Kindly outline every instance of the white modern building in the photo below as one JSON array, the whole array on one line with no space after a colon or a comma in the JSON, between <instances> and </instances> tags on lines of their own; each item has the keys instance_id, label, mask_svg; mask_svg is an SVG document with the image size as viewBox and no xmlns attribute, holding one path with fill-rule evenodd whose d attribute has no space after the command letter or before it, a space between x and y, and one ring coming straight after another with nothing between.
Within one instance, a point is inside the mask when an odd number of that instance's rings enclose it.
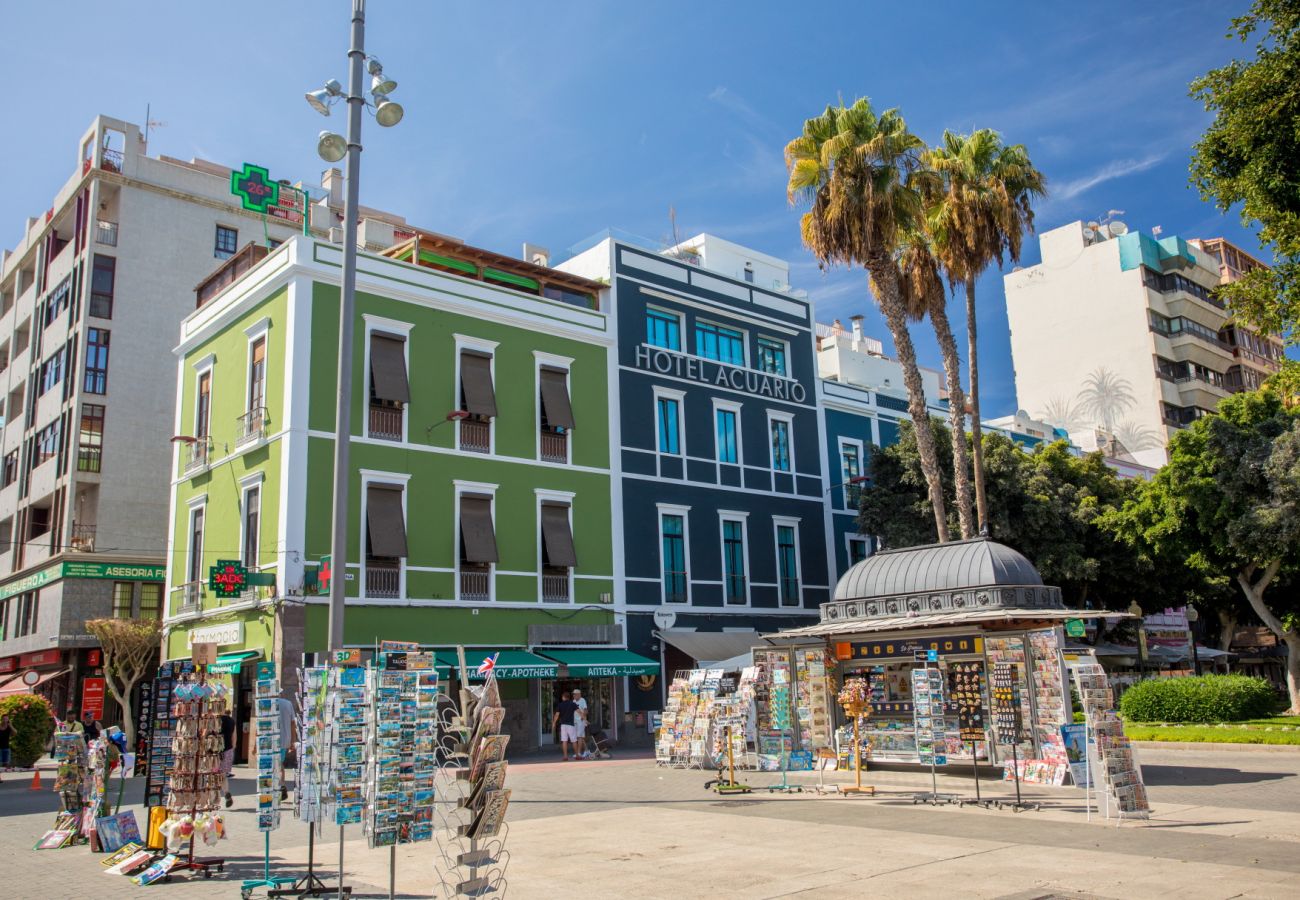
<instances>
[{"instance_id":1,"label":"white modern building","mask_svg":"<svg viewBox=\"0 0 1300 900\"><path fill-rule=\"evenodd\" d=\"M1231 392L1252 388L1281 364L1282 342L1229 325L1223 303L1214 296L1213 288L1232 277L1228 266L1202 247L1213 245L1223 257L1226 242L1190 242L1176 236L1160 237L1128 231L1119 222L1097 227L1077 221L1040 235L1041 263L1004 276L1018 406L1031 416L1066 430L1078 446L1146 467L1158 467L1166 462L1166 443L1175 431L1211 411ZM1234 251L1228 262L1239 262L1240 251Z\"/></svg>"}]
</instances>

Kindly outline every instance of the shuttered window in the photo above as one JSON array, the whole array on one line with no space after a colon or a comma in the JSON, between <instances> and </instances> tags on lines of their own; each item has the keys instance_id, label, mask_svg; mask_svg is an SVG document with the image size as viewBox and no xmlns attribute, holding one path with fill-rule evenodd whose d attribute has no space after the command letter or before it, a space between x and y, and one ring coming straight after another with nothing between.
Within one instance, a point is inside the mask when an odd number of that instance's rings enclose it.
<instances>
[{"instance_id":1,"label":"shuttered window","mask_svg":"<svg viewBox=\"0 0 1300 900\"><path fill-rule=\"evenodd\" d=\"M402 489L395 486L370 484L367 490L367 525L371 556L396 558L408 556L405 525L402 507Z\"/></svg>"},{"instance_id":2,"label":"shuttered window","mask_svg":"<svg viewBox=\"0 0 1300 900\"><path fill-rule=\"evenodd\" d=\"M491 368L491 357L471 352L461 352L461 374L462 408L474 415L489 417L496 417L497 411Z\"/></svg>"},{"instance_id":3,"label":"shuttered window","mask_svg":"<svg viewBox=\"0 0 1300 900\"><path fill-rule=\"evenodd\" d=\"M491 510L491 500L485 496L463 495L460 500L460 524L463 560L474 563L498 563L498 555Z\"/></svg>"},{"instance_id":4,"label":"shuttered window","mask_svg":"<svg viewBox=\"0 0 1300 900\"><path fill-rule=\"evenodd\" d=\"M574 421L567 380L567 373L563 370L544 367L540 370L541 400L548 427L570 429L574 427Z\"/></svg>"},{"instance_id":5,"label":"shuttered window","mask_svg":"<svg viewBox=\"0 0 1300 900\"><path fill-rule=\"evenodd\" d=\"M544 553L546 565L558 567L573 567L577 565L576 554L569 519L569 508L566 504L544 503L541 509Z\"/></svg>"},{"instance_id":6,"label":"shuttered window","mask_svg":"<svg viewBox=\"0 0 1300 900\"><path fill-rule=\"evenodd\" d=\"M398 403L410 403L409 383L406 369L405 348L405 341L399 338L375 333L370 337L370 358L371 388L374 399Z\"/></svg>"}]
</instances>

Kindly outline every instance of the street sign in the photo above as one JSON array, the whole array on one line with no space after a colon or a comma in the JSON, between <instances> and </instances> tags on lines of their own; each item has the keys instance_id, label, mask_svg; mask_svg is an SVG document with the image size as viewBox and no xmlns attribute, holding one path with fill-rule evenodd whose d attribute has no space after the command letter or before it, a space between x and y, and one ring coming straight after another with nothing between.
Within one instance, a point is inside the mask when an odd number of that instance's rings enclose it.
<instances>
[{"instance_id":1,"label":"street sign","mask_svg":"<svg viewBox=\"0 0 1300 900\"><path fill-rule=\"evenodd\" d=\"M278 204L280 187L278 183L270 179L268 169L245 162L241 170L231 171L231 193L239 197L244 209L265 214L272 207Z\"/></svg>"}]
</instances>

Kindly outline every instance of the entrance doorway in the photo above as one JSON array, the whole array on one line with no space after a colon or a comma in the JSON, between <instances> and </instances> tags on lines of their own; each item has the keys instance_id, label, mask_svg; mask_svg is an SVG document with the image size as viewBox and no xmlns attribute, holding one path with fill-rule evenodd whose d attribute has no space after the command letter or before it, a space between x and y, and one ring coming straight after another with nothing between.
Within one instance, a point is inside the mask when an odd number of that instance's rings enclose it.
<instances>
[{"instance_id":1,"label":"entrance doorway","mask_svg":"<svg viewBox=\"0 0 1300 900\"><path fill-rule=\"evenodd\" d=\"M590 679L582 678L563 678L540 681L540 698L541 710L539 743L544 746L552 746L558 744L558 729L552 729L552 722L555 709L563 692L579 689L587 703L588 735L600 729L612 738L614 734L615 713L614 702L615 678Z\"/></svg>"}]
</instances>

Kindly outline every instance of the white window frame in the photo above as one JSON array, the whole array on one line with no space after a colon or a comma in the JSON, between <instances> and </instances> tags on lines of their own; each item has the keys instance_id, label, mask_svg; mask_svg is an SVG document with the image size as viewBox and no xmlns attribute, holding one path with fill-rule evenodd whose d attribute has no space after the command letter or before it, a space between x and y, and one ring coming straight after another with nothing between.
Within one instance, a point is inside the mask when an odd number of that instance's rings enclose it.
<instances>
[{"instance_id":1,"label":"white window frame","mask_svg":"<svg viewBox=\"0 0 1300 900\"><path fill-rule=\"evenodd\" d=\"M542 515L542 508L545 502L566 504L569 523L570 534L574 541L576 550L576 537L573 532L573 507L576 494L572 492L538 489L534 489L535 499L535 520L537 528L537 544L536 548L538 601L543 603L542 582L544 571L544 557ZM575 586L575 567L569 567L568 579L569 583L568 587L569 601L565 603L550 604L557 606L571 606L576 603Z\"/></svg>"},{"instance_id":2,"label":"white window frame","mask_svg":"<svg viewBox=\"0 0 1300 900\"><path fill-rule=\"evenodd\" d=\"M772 377L779 377L794 380L789 372L791 356L790 351L790 342L787 338L776 337L770 334L764 333L757 333L755 339L755 368L757 368L758 340L766 340L784 345L783 357L786 371L781 373L764 373L772 375ZM765 371L760 369L758 370L761 372Z\"/></svg>"},{"instance_id":3,"label":"white window frame","mask_svg":"<svg viewBox=\"0 0 1300 900\"><path fill-rule=\"evenodd\" d=\"M663 540L664 534L663 524L665 515L681 516L683 526L682 533L685 573L686 601L679 603L673 601L672 606L693 606L691 579L692 568L690 558L690 528L689 513L692 507L663 503L656 503L657 513L657 535L659 539L657 549L659 580L661 587L661 602L669 605L666 592L666 584L664 580Z\"/></svg>"},{"instance_id":4,"label":"white window frame","mask_svg":"<svg viewBox=\"0 0 1300 900\"><path fill-rule=\"evenodd\" d=\"M360 509L358 554L360 579L356 601L379 604L392 603L405 603L407 596L407 571L410 555L410 538L411 532L408 508L410 473L400 473L365 469L361 469ZM402 511L407 540L407 555L399 559L399 589L397 598L369 598L366 593L366 574L367 561L366 544L368 524L368 486L375 484L400 487L402 491ZM336 560L333 564L336 570L346 571Z\"/></svg>"},{"instance_id":5,"label":"white window frame","mask_svg":"<svg viewBox=\"0 0 1300 900\"><path fill-rule=\"evenodd\" d=\"M247 503L249 493L254 490L259 491L259 520L258 551L255 557L254 568L260 569L261 544L260 539L262 528L264 504L264 493L262 489L265 478L264 471L259 470L239 480L239 555L241 563L246 555L247 543Z\"/></svg>"},{"instance_id":6,"label":"white window frame","mask_svg":"<svg viewBox=\"0 0 1300 900\"><path fill-rule=\"evenodd\" d=\"M679 390L656 385L653 388L654 403L652 409L655 425L654 451L659 456L671 457L685 459L687 455L686 430L684 426L686 392ZM672 453L659 449L662 445L658 412L658 403L661 398L676 401L678 410L677 420L678 436L678 453Z\"/></svg>"},{"instance_id":7,"label":"white window frame","mask_svg":"<svg viewBox=\"0 0 1300 900\"><path fill-rule=\"evenodd\" d=\"M666 317L674 318L678 321L679 348L669 348L649 343L648 337L643 330L640 343L649 348L684 354L688 353L688 337L685 326L685 317L684 313L653 304L647 303L644 308L642 322L642 326L646 324L645 320L651 311Z\"/></svg>"},{"instance_id":8,"label":"white window frame","mask_svg":"<svg viewBox=\"0 0 1300 900\"><path fill-rule=\"evenodd\" d=\"M408 388L412 383L410 365L410 334L415 324L368 314L362 314L365 325L364 344L365 402L366 415L361 433L369 439L369 390L371 383L371 336L376 331L383 333L402 336ZM401 443L406 444L409 439L409 418L410 402L402 407L402 426ZM457 355L457 368L459 372L459 355Z\"/></svg>"},{"instance_id":9,"label":"white window frame","mask_svg":"<svg viewBox=\"0 0 1300 900\"><path fill-rule=\"evenodd\" d=\"M466 350L488 355L494 396L497 392L495 373L495 364L496 350L500 342L454 333L455 349L455 376L453 400L453 409L460 409L461 385L461 362L462 352ZM496 420L499 416L499 409L498 416L489 417L489 456L495 456ZM464 420L456 419L455 450L460 451L461 438L460 431ZM457 596L459 593L459 579L457 579ZM495 594L494 583L490 589Z\"/></svg>"},{"instance_id":10,"label":"white window frame","mask_svg":"<svg viewBox=\"0 0 1300 900\"><path fill-rule=\"evenodd\" d=\"M269 415L269 397L266 392L266 386L270 369L270 354L269 331L271 324L271 317L264 317L245 329L247 340L245 372L245 387L243 403L244 414L251 412L252 365L253 348L259 338L265 341L263 382L263 407L268 409Z\"/></svg>"},{"instance_id":11,"label":"white window frame","mask_svg":"<svg viewBox=\"0 0 1300 900\"><path fill-rule=\"evenodd\" d=\"M193 434L196 438L199 432L198 425L200 386L203 377L206 373L209 377L207 434L210 438L212 431L212 419L213 401L215 390L215 371L216 355L210 353L193 364L193 369L195 374L194 389L194 414L192 424Z\"/></svg>"},{"instance_id":12,"label":"white window frame","mask_svg":"<svg viewBox=\"0 0 1300 900\"><path fill-rule=\"evenodd\" d=\"M713 409L713 427L715 447L715 462L720 466L726 465L744 467L744 460L742 420L742 403L714 397L712 401ZM723 462L720 457L720 446L718 442L718 414L721 410L734 413L736 422L736 438L737 460L733 462Z\"/></svg>"},{"instance_id":13,"label":"white window frame","mask_svg":"<svg viewBox=\"0 0 1300 900\"><path fill-rule=\"evenodd\" d=\"M542 415L541 384L541 371L543 367L563 370L565 374L565 385L571 408L573 404L571 373L574 358L534 350L535 421L535 459L541 462L541 427ZM566 465L572 465L573 447L573 428L566 432Z\"/></svg>"},{"instance_id":14,"label":"white window frame","mask_svg":"<svg viewBox=\"0 0 1300 900\"><path fill-rule=\"evenodd\" d=\"M787 474L793 477L797 471L794 443L794 415L790 413L767 409L767 454L769 458L769 467L774 474ZM778 469L775 465L776 461L773 449L773 443L771 439L773 435L773 424L776 420L786 423L787 429L787 446L789 458L789 470Z\"/></svg>"},{"instance_id":15,"label":"white window frame","mask_svg":"<svg viewBox=\"0 0 1300 900\"><path fill-rule=\"evenodd\" d=\"M721 572L722 588L722 605L724 609L744 609L752 606L752 589L751 564L748 540L748 523L749 511L718 510L719 526L720 552L722 564ZM743 574L745 585L745 600L743 604L728 603L727 582L728 578L725 527L728 522L740 523L741 529L742 559L744 569Z\"/></svg>"},{"instance_id":16,"label":"white window frame","mask_svg":"<svg viewBox=\"0 0 1300 900\"><path fill-rule=\"evenodd\" d=\"M777 608L803 608L803 593L804 582L802 577L801 562L800 517L772 516L773 526L775 577L777 588ZM779 527L791 527L794 532L794 547L795 575L797 587L797 602L793 604L782 603L781 586L782 577L781 568L779 532Z\"/></svg>"},{"instance_id":17,"label":"white window frame","mask_svg":"<svg viewBox=\"0 0 1300 900\"><path fill-rule=\"evenodd\" d=\"M851 510L855 508L849 503L848 494L850 487L844 475L843 466L843 449L847 446L854 448L857 452L858 470L859 475L864 474L865 460L865 450L863 441L854 438L840 437L837 442L838 451L837 456L839 475L841 479L840 492L840 500L842 507L846 510Z\"/></svg>"},{"instance_id":18,"label":"white window frame","mask_svg":"<svg viewBox=\"0 0 1300 900\"><path fill-rule=\"evenodd\" d=\"M208 494L204 493L190 498L187 502L186 564L185 571L186 579L182 584L192 583L189 577L190 573L195 571L194 520L196 514L202 514L202 527L200 531L200 555L206 543L206 536L207 524L206 510ZM199 605L202 606L202 589L203 581L201 567L201 559L199 559L198 577L197 581L200 585L199 596Z\"/></svg>"},{"instance_id":19,"label":"white window frame","mask_svg":"<svg viewBox=\"0 0 1300 900\"><path fill-rule=\"evenodd\" d=\"M474 482L457 479L453 481L455 492L452 514L453 518L452 548L453 596L457 603L462 602L459 566L459 545L461 538L460 524L461 514L461 499L464 494L473 494L488 495L490 499L490 514L492 518L494 537L496 533L496 508L495 499L499 484ZM499 562L489 563L488 582L488 603L494 603L497 598L495 580ZM540 565L538 579L540 599ZM457 354L459 370L459 348ZM500 546L498 542L498 556Z\"/></svg>"},{"instance_id":20,"label":"white window frame","mask_svg":"<svg viewBox=\"0 0 1300 900\"><path fill-rule=\"evenodd\" d=\"M692 350L691 355L722 365L737 366L748 369L751 355L749 345L750 334L749 329L734 324L730 324L705 317L697 317L694 321L691 335L692 341ZM704 356L700 353L696 339L694 327L702 324L737 332L741 335L742 363L738 363L712 359Z\"/></svg>"}]
</instances>

